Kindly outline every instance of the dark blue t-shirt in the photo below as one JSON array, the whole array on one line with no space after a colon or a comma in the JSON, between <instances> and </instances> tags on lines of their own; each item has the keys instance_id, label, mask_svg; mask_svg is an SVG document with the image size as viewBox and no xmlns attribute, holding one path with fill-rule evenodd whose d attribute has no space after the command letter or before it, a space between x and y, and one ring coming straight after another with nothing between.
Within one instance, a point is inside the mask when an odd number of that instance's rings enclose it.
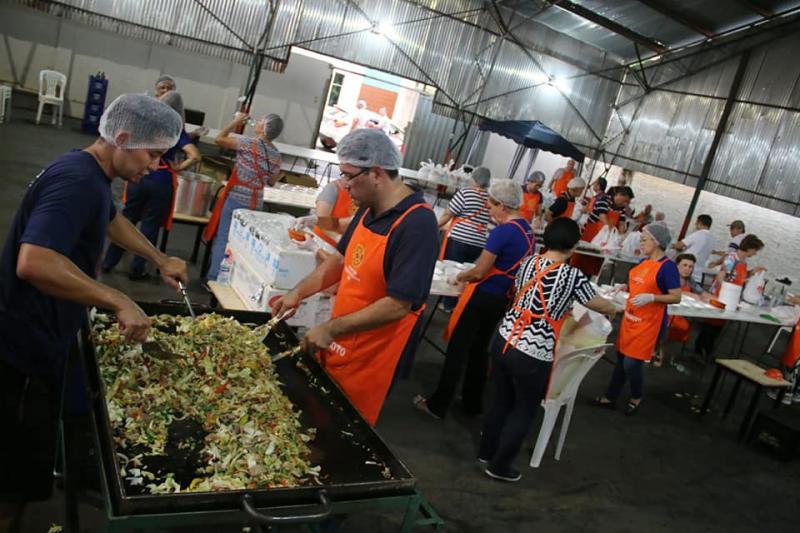
<instances>
[{"instance_id":1,"label":"dark blue t-shirt","mask_svg":"<svg viewBox=\"0 0 800 533\"><path fill-rule=\"evenodd\" d=\"M494 295L506 295L513 284L518 267L518 263L521 258L531 253L534 240L533 232L529 224L523 218L513 220L525 230L525 236L516 224L510 222L499 225L490 232L484 249L497 256L494 266L497 270L506 271L517 263L517 267L508 273L510 277L499 275L491 276L480 284L477 289Z\"/></svg>"},{"instance_id":2,"label":"dark blue t-shirt","mask_svg":"<svg viewBox=\"0 0 800 533\"><path fill-rule=\"evenodd\" d=\"M412 302L412 308L416 310L427 300L439 251L438 226L435 215L429 208L416 208L394 230L388 240L384 258L384 274L387 286L387 295L399 299ZM410 207L420 203L424 204L425 200L421 192L416 191L376 218L371 210L364 214L365 208L360 208L340 240L337 247L340 253L344 255L356 226L364 215L364 226L372 232L381 235L387 235L394 222Z\"/></svg>"},{"instance_id":3,"label":"dark blue t-shirt","mask_svg":"<svg viewBox=\"0 0 800 533\"><path fill-rule=\"evenodd\" d=\"M48 248L66 257L86 274L94 278L98 270L109 221L116 215L110 188L110 181L92 155L84 151L74 151L59 157L31 183L15 216L0 257L0 359L26 374L34 374L46 379L59 379L68 349L85 317L85 306L43 294L15 274L20 245L26 243Z\"/></svg>"},{"instance_id":4,"label":"dark blue t-shirt","mask_svg":"<svg viewBox=\"0 0 800 533\"><path fill-rule=\"evenodd\" d=\"M176 161L177 156L184 146L191 143L191 139L186 132L182 130L177 143L162 155L162 161L167 163ZM151 180L155 182L172 185L172 174L166 169L159 169L141 178L144 180Z\"/></svg>"}]
</instances>

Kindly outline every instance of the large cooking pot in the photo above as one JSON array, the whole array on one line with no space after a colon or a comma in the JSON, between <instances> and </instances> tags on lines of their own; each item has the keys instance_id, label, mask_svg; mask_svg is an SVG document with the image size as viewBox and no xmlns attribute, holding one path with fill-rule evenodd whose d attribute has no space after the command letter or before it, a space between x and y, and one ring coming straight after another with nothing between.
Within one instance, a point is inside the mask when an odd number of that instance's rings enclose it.
<instances>
[{"instance_id":1,"label":"large cooking pot","mask_svg":"<svg viewBox=\"0 0 800 533\"><path fill-rule=\"evenodd\" d=\"M193 216L208 216L210 205L218 186L217 182L213 179L204 175L188 171L183 171L178 176L178 185L176 193L175 209L175 213Z\"/></svg>"}]
</instances>

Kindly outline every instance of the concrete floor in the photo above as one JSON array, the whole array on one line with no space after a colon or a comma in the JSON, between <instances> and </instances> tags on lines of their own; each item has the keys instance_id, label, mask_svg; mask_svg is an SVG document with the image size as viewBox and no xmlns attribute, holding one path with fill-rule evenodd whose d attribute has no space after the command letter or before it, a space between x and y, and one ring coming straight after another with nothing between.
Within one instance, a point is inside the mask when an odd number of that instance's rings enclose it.
<instances>
[{"instance_id":1,"label":"concrete floor","mask_svg":"<svg viewBox=\"0 0 800 533\"><path fill-rule=\"evenodd\" d=\"M415 475L432 505L447 522L447 531L714 531L774 531L794 529L800 486L800 462L780 463L761 451L737 443L736 435L745 402L741 397L734 412L724 422L718 414L730 383L718 395L714 410L703 418L694 413L710 378L710 369L693 364L690 376L669 367L646 369L645 398L638 416L626 419L620 411L598 410L587 405L588 399L602 392L611 374L610 358L599 362L584 381L560 462L553 460L554 446L550 446L540 469L528 469L526 455L517 460L524 478L517 484L505 484L488 479L474 464L480 420L461 417L456 410L446 421L435 421L415 411L410 402L415 393L431 393L441 367L442 356L422 342L411 379L398 385L388 398L377 430ZM67 150L88 145L93 138L79 133L79 122L67 119L62 129L32 123L32 99L14 93L16 105L11 123L0 125L0 233L5 234L27 183L54 157ZM52 500L31 506L26 514L25 531L45 532L50 523L64 523L59 492ZM142 301L173 297L173 292L155 282L131 283L121 270L102 279ZM343 531L395 531L403 515L398 511L348 517ZM192 228L177 225L170 239L169 253L187 258L195 235ZM773 329L757 327L750 329L745 348L748 353L763 353ZM84 505L82 513L82 531L103 531L103 513ZM199 286L195 266L190 291L195 300L206 301L207 295ZM439 314L429 335L438 339L444 320ZM775 358L762 358L762 366L775 366ZM719 348L730 353L727 343Z\"/></svg>"}]
</instances>

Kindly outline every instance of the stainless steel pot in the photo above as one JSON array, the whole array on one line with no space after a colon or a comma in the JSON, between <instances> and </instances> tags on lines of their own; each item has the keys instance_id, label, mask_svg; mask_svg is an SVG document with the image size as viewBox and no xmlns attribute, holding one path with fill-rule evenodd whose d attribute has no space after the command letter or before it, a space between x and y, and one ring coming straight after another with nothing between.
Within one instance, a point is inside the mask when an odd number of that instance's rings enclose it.
<instances>
[{"instance_id":1,"label":"stainless steel pot","mask_svg":"<svg viewBox=\"0 0 800 533\"><path fill-rule=\"evenodd\" d=\"M176 213L193 216L207 216L209 212L209 207L218 186L218 184L210 177L192 172L184 171L178 175L178 185L176 193L175 210Z\"/></svg>"}]
</instances>

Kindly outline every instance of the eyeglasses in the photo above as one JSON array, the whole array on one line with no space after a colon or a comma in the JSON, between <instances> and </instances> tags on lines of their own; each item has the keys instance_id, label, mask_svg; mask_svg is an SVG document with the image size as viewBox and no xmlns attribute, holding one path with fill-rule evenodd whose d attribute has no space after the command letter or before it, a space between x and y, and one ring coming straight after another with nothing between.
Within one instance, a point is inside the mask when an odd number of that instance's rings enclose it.
<instances>
[{"instance_id":1,"label":"eyeglasses","mask_svg":"<svg viewBox=\"0 0 800 533\"><path fill-rule=\"evenodd\" d=\"M354 174L349 174L345 172L340 170L340 176L350 181L359 176L369 171L371 169L369 168L360 168L362 169L358 172Z\"/></svg>"}]
</instances>

